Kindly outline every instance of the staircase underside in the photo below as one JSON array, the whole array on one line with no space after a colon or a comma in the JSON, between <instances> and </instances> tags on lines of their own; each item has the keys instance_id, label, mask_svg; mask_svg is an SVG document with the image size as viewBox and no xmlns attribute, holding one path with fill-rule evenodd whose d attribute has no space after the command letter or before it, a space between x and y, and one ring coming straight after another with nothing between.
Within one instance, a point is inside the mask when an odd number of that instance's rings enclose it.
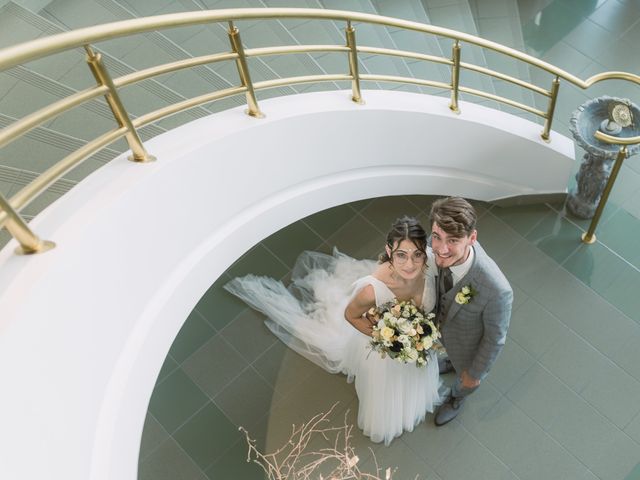
<instances>
[{"instance_id":1,"label":"staircase underside","mask_svg":"<svg viewBox=\"0 0 640 480\"><path fill-rule=\"evenodd\" d=\"M349 92L322 92L272 99L260 104L267 117L260 120L245 116L242 107L203 118L154 138L146 146L159 160L148 164L134 164L121 156L90 175L31 222L36 233L59 244L54 250L35 257L14 256L12 243L0 252L0 306L3 334L0 340L0 380L4 386L0 451L13 453L0 467L3 478L69 480L114 478L132 480L136 477L139 444L147 407L158 372L181 325L208 287L239 257L266 236L307 215L340 204L366 198L401 194L460 195L484 201L564 193L573 164L573 143L557 133L549 145L539 140L539 126L509 114L462 102L460 116L449 111L447 99L403 92L364 91L365 106L352 103ZM40 401L42 390L48 392L46 404Z\"/></svg>"}]
</instances>

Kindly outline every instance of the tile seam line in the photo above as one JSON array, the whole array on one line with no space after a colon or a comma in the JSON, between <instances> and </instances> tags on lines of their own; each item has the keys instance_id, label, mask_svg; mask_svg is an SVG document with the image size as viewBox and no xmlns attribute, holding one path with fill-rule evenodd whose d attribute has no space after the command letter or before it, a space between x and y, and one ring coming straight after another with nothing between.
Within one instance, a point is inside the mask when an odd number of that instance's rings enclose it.
<instances>
[{"instance_id":1,"label":"tile seam line","mask_svg":"<svg viewBox=\"0 0 640 480\"><path fill-rule=\"evenodd\" d=\"M539 428L541 429L544 434L550 438L566 452L572 457L589 472L593 474L597 478L601 480L606 480L599 476L587 465L563 444L544 428L534 419L518 405L514 402L505 394L505 396L510 403L517 409L527 418ZM542 364L540 364L543 368ZM557 380L561 381L560 379Z\"/></svg>"},{"instance_id":2,"label":"tile seam line","mask_svg":"<svg viewBox=\"0 0 640 480\"><path fill-rule=\"evenodd\" d=\"M603 414L579 393L566 383L561 378L556 375L545 365L541 362L537 361L540 367L552 376L566 388L576 395L590 407L597 416L616 429L635 445L640 448L640 443L636 442L636 440L631 437L622 429L616 425L616 424ZM545 432L547 431L525 412L521 409L523 414L524 414L538 425ZM506 397L520 409L508 396L508 391ZM547 432L555 440L560 444L559 440L556 440L551 434Z\"/></svg>"},{"instance_id":3,"label":"tile seam line","mask_svg":"<svg viewBox=\"0 0 640 480\"><path fill-rule=\"evenodd\" d=\"M176 439L169 435L169 437L162 441L158 447L154 451L156 454L160 447L164 445L171 440L177 447L189 460L196 469L201 473L205 479L209 478L204 471L182 446ZM138 472L141 465L150 459L150 456L147 456L145 460L139 460L138 463Z\"/></svg>"},{"instance_id":4,"label":"tile seam line","mask_svg":"<svg viewBox=\"0 0 640 480\"><path fill-rule=\"evenodd\" d=\"M546 436L552 440L558 446L573 458L588 471L601 480L604 480L596 474L563 444L552 435L537 422L532 418L514 402L509 397L507 392L500 397L500 398L485 414L485 416L498 405L497 404L504 398L519 411L523 415L539 428L543 433ZM477 441L493 454L497 456L491 449L482 442L465 426L461 423L462 427ZM529 371L535 364L530 367Z\"/></svg>"},{"instance_id":5,"label":"tile seam line","mask_svg":"<svg viewBox=\"0 0 640 480\"><path fill-rule=\"evenodd\" d=\"M203 390L203 393L212 401L228 387L238 379L248 368L252 366L252 362L249 362L224 336L219 333L215 336L220 335L221 340L241 358L247 363L238 373L223 385L220 391L211 396ZM214 339L214 336L199 348L179 366L192 382L198 386L202 391L202 388L189 374L186 370L182 369L182 365L188 361L195 354ZM271 386L269 382L265 380L268 385ZM271 345L267 350L268 350L273 346Z\"/></svg>"},{"instance_id":6,"label":"tile seam line","mask_svg":"<svg viewBox=\"0 0 640 480\"><path fill-rule=\"evenodd\" d=\"M621 365L615 360L600 350L581 334L575 330L569 325L566 323L554 313L546 308L546 306L541 303L535 298L529 296L529 300L534 302L566 328L573 333L595 351L608 360L625 373L640 385L640 378L638 378L625 369L625 367ZM630 321L637 325L637 324L632 318L627 317L623 312L618 312ZM522 347L527 352L532 355L532 353ZM604 298L603 301L609 304ZM544 355L545 351L540 358ZM538 360L539 358L533 357ZM614 307L616 306L610 305Z\"/></svg>"}]
</instances>

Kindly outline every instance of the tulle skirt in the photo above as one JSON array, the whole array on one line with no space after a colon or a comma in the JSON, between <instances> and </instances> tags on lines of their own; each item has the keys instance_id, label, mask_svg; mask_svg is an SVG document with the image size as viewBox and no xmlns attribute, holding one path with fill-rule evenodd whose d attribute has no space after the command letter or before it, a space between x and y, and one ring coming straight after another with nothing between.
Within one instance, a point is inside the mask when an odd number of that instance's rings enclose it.
<instances>
[{"instance_id":1,"label":"tulle skirt","mask_svg":"<svg viewBox=\"0 0 640 480\"><path fill-rule=\"evenodd\" d=\"M358 427L375 442L383 442L387 445L404 431L412 431L439 402L439 378L437 361L434 353L427 367L403 364L388 358L382 358L368 347L370 338L352 327L344 318L344 309L355 293L367 284L365 277L375 270L376 262L368 260L357 260L334 251L333 256L315 252L304 252L297 260L292 275L292 282L288 288L272 278L249 275L231 280L225 288L268 317L266 324L270 330L292 349L331 373L344 373L350 382L355 381L355 388L359 400ZM378 298L378 303L384 303L391 298Z\"/></svg>"}]
</instances>

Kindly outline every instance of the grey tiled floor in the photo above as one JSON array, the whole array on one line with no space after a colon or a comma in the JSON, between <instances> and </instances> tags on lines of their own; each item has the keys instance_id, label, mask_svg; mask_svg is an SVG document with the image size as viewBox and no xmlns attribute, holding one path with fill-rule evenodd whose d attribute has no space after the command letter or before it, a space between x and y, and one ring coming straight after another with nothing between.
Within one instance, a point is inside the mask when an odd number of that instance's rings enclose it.
<instances>
[{"instance_id":1,"label":"grey tiled floor","mask_svg":"<svg viewBox=\"0 0 640 480\"><path fill-rule=\"evenodd\" d=\"M585 248L578 239L583 227L557 205L501 207L478 202L479 239L510 279L515 291L514 312L506 346L489 377L453 423L441 428L434 427L431 416L413 432L396 439L389 448L374 444L357 432L354 441L365 469L374 465L369 446L380 464L399 467L395 478L461 479L465 478L554 479L636 479L640 454L640 360L636 346L640 340L640 309L636 309L637 296L620 294L610 286L639 272L631 260L607 241ZM207 292L183 327L170 352L151 401L140 456L140 479L189 478L263 478L254 465L245 463L246 446L235 426L244 426L257 438L260 447L270 451L281 445L291 427L338 402L336 421L349 409L351 422L358 407L354 391L341 375L329 375L282 345L263 325L261 317L221 289L229 278L251 271L286 279L294 254L310 248L328 252L334 245L357 258L375 258L391 220L407 212L424 220L433 197L405 196L379 198L333 208L295 223L261 242L243 257ZM593 283L595 267L616 271ZM592 262L576 262L579 255L591 257ZM632 278L626 287L631 290L640 283ZM628 227L640 226L636 218Z\"/></svg>"}]
</instances>

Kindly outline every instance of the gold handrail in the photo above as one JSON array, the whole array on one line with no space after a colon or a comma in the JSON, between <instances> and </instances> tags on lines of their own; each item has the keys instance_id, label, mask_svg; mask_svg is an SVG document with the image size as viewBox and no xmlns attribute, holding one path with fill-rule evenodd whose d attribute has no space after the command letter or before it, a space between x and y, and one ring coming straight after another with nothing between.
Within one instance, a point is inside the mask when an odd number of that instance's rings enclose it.
<instances>
[{"instance_id":1,"label":"gold handrail","mask_svg":"<svg viewBox=\"0 0 640 480\"><path fill-rule=\"evenodd\" d=\"M545 124L541 136L543 140L548 141L550 140L550 133L553 116L555 111L555 107L557 102L557 98L560 86L560 82L558 77L555 77L552 83L552 87L550 93L550 97L548 109L544 116L545 120Z\"/></svg>"},{"instance_id":2,"label":"gold handrail","mask_svg":"<svg viewBox=\"0 0 640 480\"><path fill-rule=\"evenodd\" d=\"M97 86L78 92L63 99L55 102L41 109L26 116L0 131L0 147L2 147L15 138L19 137L50 119L83 103L105 94L108 90L106 86Z\"/></svg>"},{"instance_id":3,"label":"gold handrail","mask_svg":"<svg viewBox=\"0 0 640 480\"><path fill-rule=\"evenodd\" d=\"M240 35L238 28L234 26L233 21L229 21L228 35L233 51L238 56L235 60L241 84L245 89L245 93L248 106L247 114L256 118L261 118L265 115L260 111L255 94L253 84Z\"/></svg>"},{"instance_id":4,"label":"gold handrail","mask_svg":"<svg viewBox=\"0 0 640 480\"><path fill-rule=\"evenodd\" d=\"M583 80L553 65L506 46L455 30L377 15L336 10L293 8L247 8L188 12L133 19L84 28L34 40L0 50L0 71L59 52L82 47L89 53L89 64L98 82L97 86L73 94L38 110L0 131L0 148L52 118L101 95L105 96L117 123L117 128L91 141L50 168L8 200L0 197L0 227L11 225L11 233L22 245L24 251L32 251L37 238L24 223L14 219L15 215L46 188L80 162L119 138L126 137L136 160L151 159L139 138L136 129L176 113L229 96L246 94L249 115L261 117L254 91L303 83L350 81L352 85L352 98L361 103L360 81L397 82L447 90L451 90L451 110L458 111L458 92L490 99L522 110L546 119L541 137L548 141L561 79L583 89L601 81L619 79L640 84L640 76L626 72L603 72ZM229 23L229 38L232 51L212 54L166 63L111 79L91 45L105 40L157 30L202 24L223 22ZM181 101L131 119L119 98L118 89L167 73L223 61L236 62L241 86L234 86ZM264 47L244 49L234 22L245 20L264 20L289 18L343 21L346 25L346 45L303 45ZM274 55L319 53L343 53L348 56L349 74L309 75L252 82L247 58ZM357 22L408 30L453 39L452 57L448 58L407 51L357 45L353 23ZM397 76L358 73L358 53L401 57L447 65L452 70L451 83ZM549 90L509 75L461 60L462 43L474 45L497 52L551 73L555 79ZM546 112L501 96L460 85L460 69L469 70L508 82L550 98ZM626 139L630 145L634 139Z\"/></svg>"},{"instance_id":5,"label":"gold handrail","mask_svg":"<svg viewBox=\"0 0 640 480\"><path fill-rule=\"evenodd\" d=\"M355 29L352 25L351 21L347 21L347 26L345 30L347 46L349 50L348 54L349 74L352 78L352 99L355 103L362 104L363 102L360 89L360 79L357 55L357 48L355 34Z\"/></svg>"},{"instance_id":6,"label":"gold handrail","mask_svg":"<svg viewBox=\"0 0 640 480\"><path fill-rule=\"evenodd\" d=\"M21 210L27 206L30 202L36 198L38 194L95 152L121 138L127 133L126 127L120 127L104 134L89 142L79 149L72 153L43 172L30 183L24 187L11 198L11 206L17 210ZM0 224L2 224L4 212L0 212Z\"/></svg>"},{"instance_id":7,"label":"gold handrail","mask_svg":"<svg viewBox=\"0 0 640 480\"><path fill-rule=\"evenodd\" d=\"M133 120L133 123L136 128L139 128L171 115L193 108L200 105L224 98L244 93L246 93L246 87L233 87L211 93L205 94L167 106L141 116Z\"/></svg>"},{"instance_id":8,"label":"gold handrail","mask_svg":"<svg viewBox=\"0 0 640 480\"><path fill-rule=\"evenodd\" d=\"M457 39L452 46L452 51L451 84L450 88L451 90L451 99L449 107L454 113L460 113L458 102L459 93L460 89L459 84L460 71L461 53L461 47L459 42Z\"/></svg>"},{"instance_id":9,"label":"gold handrail","mask_svg":"<svg viewBox=\"0 0 640 480\"><path fill-rule=\"evenodd\" d=\"M460 87L459 90L464 93L466 93L485 98L503 103L507 105L515 107L534 114L543 117L545 116L545 112L515 101L508 99L504 97L474 89L467 87Z\"/></svg>"},{"instance_id":10,"label":"gold handrail","mask_svg":"<svg viewBox=\"0 0 640 480\"><path fill-rule=\"evenodd\" d=\"M630 137L615 137L604 133L599 130L595 132L594 137L599 140L608 144L617 145L621 146L610 173L587 231L581 237L583 243L592 244L596 242L595 231L605 207L614 184L623 162L627 155L627 146L640 144L640 136Z\"/></svg>"},{"instance_id":11,"label":"gold handrail","mask_svg":"<svg viewBox=\"0 0 640 480\"><path fill-rule=\"evenodd\" d=\"M426 61L448 65L452 65L452 60L448 58L402 50L396 50L378 47L357 46L357 51L360 53L367 53L379 55L396 56L410 59Z\"/></svg>"},{"instance_id":12,"label":"gold handrail","mask_svg":"<svg viewBox=\"0 0 640 480\"><path fill-rule=\"evenodd\" d=\"M449 38L483 47L526 62L560 77L582 88L587 88L590 84L567 72L553 65L509 47L472 35L450 29L382 16L363 13L333 10L294 8L248 8L246 9L228 9L177 13L127 20L84 28L30 41L0 51L0 70L8 68L69 49L124 36L156 30L208 23L246 20L300 18L360 22L421 32ZM623 74L627 80L631 74L624 72L610 72Z\"/></svg>"},{"instance_id":13,"label":"gold handrail","mask_svg":"<svg viewBox=\"0 0 640 480\"><path fill-rule=\"evenodd\" d=\"M609 144L624 145L634 145L640 143L640 136L630 137L615 137L604 133L599 130L595 132L594 137L599 140L605 142Z\"/></svg>"},{"instance_id":14,"label":"gold handrail","mask_svg":"<svg viewBox=\"0 0 640 480\"><path fill-rule=\"evenodd\" d=\"M157 76L173 72L179 70L216 62L228 60L235 60L239 56L235 53L221 53L223 54L206 55L187 59L152 67L125 75L113 80L115 87L123 87Z\"/></svg>"},{"instance_id":15,"label":"gold handrail","mask_svg":"<svg viewBox=\"0 0 640 480\"><path fill-rule=\"evenodd\" d=\"M361 74L360 77L362 80L373 81L377 81L397 83L401 83L412 84L420 86L424 86L442 89L449 89L450 85L446 83L442 82L418 79L407 77L387 75Z\"/></svg>"},{"instance_id":16,"label":"gold handrail","mask_svg":"<svg viewBox=\"0 0 640 480\"><path fill-rule=\"evenodd\" d=\"M144 147L136 129L133 125L129 116L120 98L119 94L107 69L102 60L101 54L94 51L90 46L86 45L85 49L87 53L86 61L95 79L99 86L107 87L107 91L104 96L107 103L110 108L115 119L119 126L127 128L125 136L132 153L129 159L136 162L145 162L154 161L155 157L149 155Z\"/></svg>"},{"instance_id":17,"label":"gold handrail","mask_svg":"<svg viewBox=\"0 0 640 480\"><path fill-rule=\"evenodd\" d=\"M293 8L248 8L244 9L229 9L176 13L120 21L80 29L34 40L0 50L0 71L8 68L66 50L110 39L157 30L200 24L243 20L300 18L360 22L415 31L445 37L486 48L525 62L566 80L583 89L603 80L621 79L640 84L640 76L627 72L612 71L597 74L584 81L566 71L532 56L501 44L459 31L416 22L371 14L336 10Z\"/></svg>"}]
</instances>

